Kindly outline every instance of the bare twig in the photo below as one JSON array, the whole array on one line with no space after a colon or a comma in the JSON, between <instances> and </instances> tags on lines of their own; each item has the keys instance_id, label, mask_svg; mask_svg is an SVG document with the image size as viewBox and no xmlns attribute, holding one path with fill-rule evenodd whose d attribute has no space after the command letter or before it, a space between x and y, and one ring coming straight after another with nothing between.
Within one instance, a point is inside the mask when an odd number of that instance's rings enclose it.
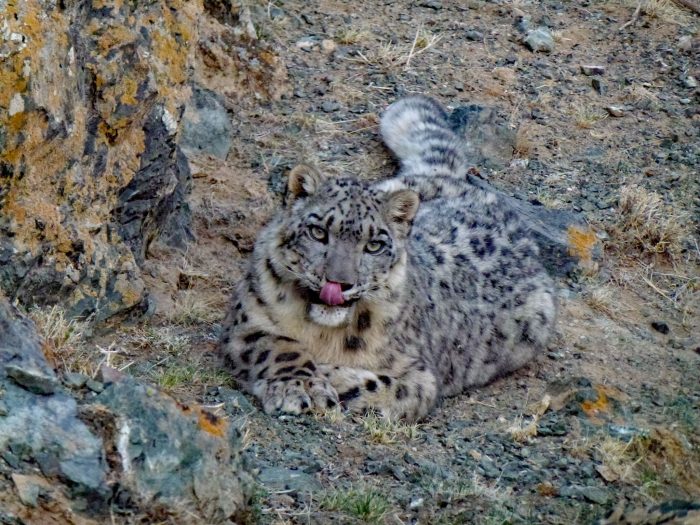
<instances>
[{"instance_id":1,"label":"bare twig","mask_svg":"<svg viewBox=\"0 0 700 525\"><path fill-rule=\"evenodd\" d=\"M642 5L642 0L639 0L636 8L633 14L631 19L620 27L619 30L621 31L628 27L636 22L638 18L641 11Z\"/></svg>"},{"instance_id":2,"label":"bare twig","mask_svg":"<svg viewBox=\"0 0 700 525\"><path fill-rule=\"evenodd\" d=\"M422 24L419 24L410 50L405 64L405 69L408 69L410 62L410 61L412 57L417 43Z\"/></svg>"}]
</instances>

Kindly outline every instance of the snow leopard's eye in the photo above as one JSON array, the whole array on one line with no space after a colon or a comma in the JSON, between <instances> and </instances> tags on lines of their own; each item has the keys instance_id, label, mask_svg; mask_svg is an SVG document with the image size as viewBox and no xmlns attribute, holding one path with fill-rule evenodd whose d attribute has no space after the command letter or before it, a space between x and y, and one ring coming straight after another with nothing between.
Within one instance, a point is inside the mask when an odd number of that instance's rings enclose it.
<instances>
[{"instance_id":1,"label":"snow leopard's eye","mask_svg":"<svg viewBox=\"0 0 700 525\"><path fill-rule=\"evenodd\" d=\"M382 251L385 246L384 242L380 240L372 240L367 243L365 247L365 251L370 254L377 254Z\"/></svg>"},{"instance_id":2,"label":"snow leopard's eye","mask_svg":"<svg viewBox=\"0 0 700 525\"><path fill-rule=\"evenodd\" d=\"M311 238L319 242L327 242L327 233L325 229L319 226L315 225L310 225L308 228L308 232Z\"/></svg>"}]
</instances>

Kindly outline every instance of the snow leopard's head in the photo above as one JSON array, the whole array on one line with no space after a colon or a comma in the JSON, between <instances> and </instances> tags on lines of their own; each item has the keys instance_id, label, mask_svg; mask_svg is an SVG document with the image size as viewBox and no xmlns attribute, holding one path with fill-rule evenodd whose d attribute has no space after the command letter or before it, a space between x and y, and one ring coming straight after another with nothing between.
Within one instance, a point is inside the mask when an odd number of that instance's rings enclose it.
<instances>
[{"instance_id":1,"label":"snow leopard's head","mask_svg":"<svg viewBox=\"0 0 700 525\"><path fill-rule=\"evenodd\" d=\"M344 326L352 317L357 303L364 301L371 303L391 300L392 293L405 279L406 241L419 204L418 194L406 189L389 192L381 191L362 181L350 178L326 179L317 171L303 164L290 172L288 180L288 206L279 217L276 237L278 246L270 260L271 270L278 279L294 284L294 291L308 303L307 312L309 320L324 326Z\"/></svg>"}]
</instances>

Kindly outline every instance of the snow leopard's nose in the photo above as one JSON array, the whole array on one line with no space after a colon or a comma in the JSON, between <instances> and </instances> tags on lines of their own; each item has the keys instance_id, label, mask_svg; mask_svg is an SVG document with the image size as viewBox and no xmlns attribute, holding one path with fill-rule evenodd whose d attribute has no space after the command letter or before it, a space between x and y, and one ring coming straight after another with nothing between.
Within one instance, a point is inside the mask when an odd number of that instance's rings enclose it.
<instances>
[{"instance_id":1,"label":"snow leopard's nose","mask_svg":"<svg viewBox=\"0 0 700 525\"><path fill-rule=\"evenodd\" d=\"M340 284L342 292L353 287L357 281L358 276L354 257L343 250L339 250L329 256L327 260L325 274L326 280Z\"/></svg>"}]
</instances>

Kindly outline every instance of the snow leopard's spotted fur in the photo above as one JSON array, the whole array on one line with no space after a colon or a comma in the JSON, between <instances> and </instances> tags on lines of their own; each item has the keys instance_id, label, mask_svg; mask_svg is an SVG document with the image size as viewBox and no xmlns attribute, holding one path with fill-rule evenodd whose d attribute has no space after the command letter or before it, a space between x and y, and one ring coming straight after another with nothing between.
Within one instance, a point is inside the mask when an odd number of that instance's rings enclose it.
<instances>
[{"instance_id":1,"label":"snow leopard's spotted fur","mask_svg":"<svg viewBox=\"0 0 700 525\"><path fill-rule=\"evenodd\" d=\"M504 206L495 195L468 185L462 143L449 127L444 109L427 97L413 97L397 101L386 110L381 122L382 137L402 163L397 177L374 184L351 178L327 180L313 169L301 165L290 172L288 186L291 203L260 232L247 274L235 293L220 341L223 354L241 385L258 397L267 412L299 412L341 404L355 412L373 408L390 417L414 420L425 416L439 399L488 382L527 363L544 346L552 331L555 318L554 284L538 261L538 248L513 211ZM343 283L345 305L328 306L320 302L318 293L327 281Z\"/></svg>"}]
</instances>

